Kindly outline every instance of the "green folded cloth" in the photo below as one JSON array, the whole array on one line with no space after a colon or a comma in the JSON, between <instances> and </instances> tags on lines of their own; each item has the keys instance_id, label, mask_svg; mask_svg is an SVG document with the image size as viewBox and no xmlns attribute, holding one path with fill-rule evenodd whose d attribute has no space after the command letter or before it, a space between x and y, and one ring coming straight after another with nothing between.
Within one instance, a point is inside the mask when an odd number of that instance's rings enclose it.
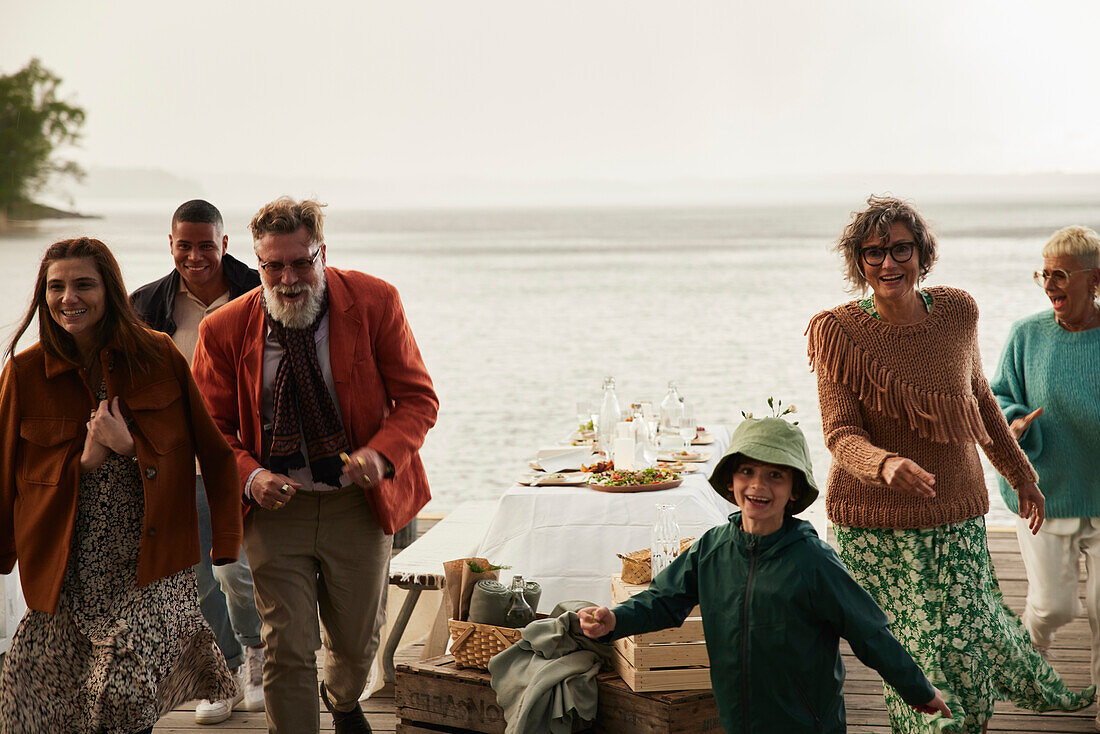
<instances>
[{"instance_id":1,"label":"green folded cloth","mask_svg":"<svg viewBox=\"0 0 1100 734\"><path fill-rule=\"evenodd\" d=\"M472 622L501 626L505 626L505 616L511 604L512 598L510 587L496 580L482 579L476 583L471 597L469 613L467 619ZM524 598L535 612L541 596L541 586L536 582L525 582Z\"/></svg>"},{"instance_id":2,"label":"green folded cloth","mask_svg":"<svg viewBox=\"0 0 1100 734\"><path fill-rule=\"evenodd\" d=\"M563 613L571 611L577 613L582 609L593 606L599 606L588 600L567 600L558 603L549 615L552 618L557 618Z\"/></svg>"}]
</instances>

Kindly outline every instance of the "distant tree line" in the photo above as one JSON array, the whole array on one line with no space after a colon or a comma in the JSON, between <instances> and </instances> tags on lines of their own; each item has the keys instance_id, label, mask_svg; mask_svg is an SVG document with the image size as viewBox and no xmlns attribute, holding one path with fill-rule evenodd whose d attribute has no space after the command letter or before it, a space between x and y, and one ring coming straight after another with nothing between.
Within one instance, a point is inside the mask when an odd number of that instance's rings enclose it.
<instances>
[{"instance_id":1,"label":"distant tree line","mask_svg":"<svg viewBox=\"0 0 1100 734\"><path fill-rule=\"evenodd\" d=\"M32 203L32 197L59 175L81 179L85 173L75 161L54 158L54 152L60 146L73 144L78 141L85 116L83 109L60 99L57 92L62 79L46 69L36 57L16 73L0 76L0 228L15 208Z\"/></svg>"}]
</instances>

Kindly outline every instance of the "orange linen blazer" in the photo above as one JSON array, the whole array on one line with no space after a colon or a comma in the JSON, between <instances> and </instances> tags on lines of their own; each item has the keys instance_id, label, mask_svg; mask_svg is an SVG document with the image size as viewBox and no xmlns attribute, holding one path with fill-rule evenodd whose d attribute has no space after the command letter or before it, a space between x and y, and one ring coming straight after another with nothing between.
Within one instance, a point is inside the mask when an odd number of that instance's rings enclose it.
<instances>
[{"instance_id":1,"label":"orange linen blazer","mask_svg":"<svg viewBox=\"0 0 1100 734\"><path fill-rule=\"evenodd\" d=\"M437 417L438 399L405 315L397 290L387 282L359 272L325 268L329 303L329 356L341 418L352 449L367 446L380 452L395 466L394 476L363 491L380 527L390 535L408 523L431 497L427 479L418 451ZM206 317L200 324L200 335L192 363L193 372L212 417L235 452L241 484L261 465L262 383L263 346L266 333L261 287L246 293Z\"/></svg>"},{"instance_id":2,"label":"orange linen blazer","mask_svg":"<svg viewBox=\"0 0 1100 734\"><path fill-rule=\"evenodd\" d=\"M144 492L144 514L136 580L139 587L193 566L200 558L195 491L195 455L203 470L213 529L212 555L217 564L236 560L242 533L239 487L233 454L206 410L186 362L168 336L153 331L163 362L149 372L131 371L123 354L109 345L100 355L109 400L118 395L121 410L130 423ZM9 574L18 560L25 599L31 609L55 613L69 555L76 517L80 479L79 462L86 436L90 412L97 404L75 364L51 356L37 343L8 361L0 378L0 573Z\"/></svg>"}]
</instances>

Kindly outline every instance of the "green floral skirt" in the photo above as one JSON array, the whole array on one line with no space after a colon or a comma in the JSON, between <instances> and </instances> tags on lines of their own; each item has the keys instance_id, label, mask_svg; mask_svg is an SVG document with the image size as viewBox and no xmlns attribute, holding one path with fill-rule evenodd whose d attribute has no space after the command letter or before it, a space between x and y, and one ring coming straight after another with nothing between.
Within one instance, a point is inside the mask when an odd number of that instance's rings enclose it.
<instances>
[{"instance_id":1,"label":"green floral skirt","mask_svg":"<svg viewBox=\"0 0 1100 734\"><path fill-rule=\"evenodd\" d=\"M980 517L932 528L895 530L834 526L840 555L855 579L874 597L891 621L891 630L933 683L943 693L954 719L934 721L910 708L890 686L883 686L894 734L923 734L932 731L978 733L993 713L995 700L1005 700L1034 711L1060 710L1073 711L1089 706L1095 694L1095 685L1077 694L1068 689L1056 671L1038 654L1019 618L1004 603L988 551L984 518Z\"/></svg>"}]
</instances>

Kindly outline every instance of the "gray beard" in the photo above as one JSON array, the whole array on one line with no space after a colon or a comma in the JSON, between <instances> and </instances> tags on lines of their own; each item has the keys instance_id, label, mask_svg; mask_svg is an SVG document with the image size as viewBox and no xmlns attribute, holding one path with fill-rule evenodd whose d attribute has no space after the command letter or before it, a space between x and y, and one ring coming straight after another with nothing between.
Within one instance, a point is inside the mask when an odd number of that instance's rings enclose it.
<instances>
[{"instance_id":1,"label":"gray beard","mask_svg":"<svg viewBox=\"0 0 1100 734\"><path fill-rule=\"evenodd\" d=\"M316 319L323 307L326 288L326 283L323 279L317 286L285 286L279 285L273 286L263 285L263 298L268 312L273 319L288 328L301 329L309 327ZM287 304L279 300L276 294L285 291L296 292L305 292L306 296L299 302Z\"/></svg>"}]
</instances>

